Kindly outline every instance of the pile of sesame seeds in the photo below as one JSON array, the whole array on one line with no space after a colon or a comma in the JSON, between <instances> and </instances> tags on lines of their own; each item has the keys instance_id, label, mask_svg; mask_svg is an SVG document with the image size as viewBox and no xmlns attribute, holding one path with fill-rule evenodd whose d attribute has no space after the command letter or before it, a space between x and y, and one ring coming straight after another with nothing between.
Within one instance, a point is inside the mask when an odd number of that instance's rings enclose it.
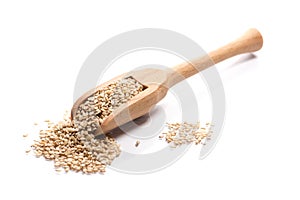
<instances>
[{"instance_id":1,"label":"pile of sesame seeds","mask_svg":"<svg viewBox=\"0 0 300 200\"><path fill-rule=\"evenodd\" d=\"M204 127L201 127L201 126L200 122L194 123L190 123L185 122L181 123L166 123L168 131L163 133L158 137L161 139L165 138L166 143L170 143L175 147L185 144L193 143L197 145L204 141L206 139L210 139L211 131L210 127L211 127L210 123L206 123Z\"/></svg>"},{"instance_id":2,"label":"pile of sesame seeds","mask_svg":"<svg viewBox=\"0 0 300 200\"><path fill-rule=\"evenodd\" d=\"M53 160L56 171L61 171L62 169L66 172L72 170L77 172L81 171L84 173L88 173L105 172L105 165L99 161L95 155L85 147L80 138L77 137L77 129L73 125L70 118L66 117L64 120L54 123L48 122L48 129L40 130L39 135L39 140L36 140L32 146L34 153L37 157L43 156L47 160Z\"/></svg>"},{"instance_id":3,"label":"pile of sesame seeds","mask_svg":"<svg viewBox=\"0 0 300 200\"><path fill-rule=\"evenodd\" d=\"M63 120L55 124L48 121L48 129L44 130L40 130L39 136L39 140L36 140L32 146L35 155L38 157L42 156L48 160L54 160L54 165L57 171L61 171L62 168L65 172L71 171L81 172L89 174L101 172L105 172L106 166L111 164L114 159L121 154L120 146L113 137L105 135L99 139L93 134L106 117L108 117L116 108L125 103L144 89L144 86L142 85L134 79L129 77L127 78L121 79L99 90L85 100L79 107L72 122L69 115L66 115Z\"/></svg>"}]
</instances>

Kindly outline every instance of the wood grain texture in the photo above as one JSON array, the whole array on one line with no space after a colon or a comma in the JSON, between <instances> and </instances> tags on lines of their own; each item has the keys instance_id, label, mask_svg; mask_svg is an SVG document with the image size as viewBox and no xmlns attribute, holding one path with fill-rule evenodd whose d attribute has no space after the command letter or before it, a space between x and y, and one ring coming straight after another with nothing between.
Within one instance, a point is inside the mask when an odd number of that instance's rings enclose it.
<instances>
[{"instance_id":1,"label":"wood grain texture","mask_svg":"<svg viewBox=\"0 0 300 200\"><path fill-rule=\"evenodd\" d=\"M174 71L170 78L170 86L171 86L201 71L206 69L211 66L231 57L244 53L248 53L257 51L261 49L263 45L263 38L259 31L255 29L250 29L240 37L226 45L215 50L211 52L206 56L198 58L189 62L183 63L174 67Z\"/></svg>"}]
</instances>

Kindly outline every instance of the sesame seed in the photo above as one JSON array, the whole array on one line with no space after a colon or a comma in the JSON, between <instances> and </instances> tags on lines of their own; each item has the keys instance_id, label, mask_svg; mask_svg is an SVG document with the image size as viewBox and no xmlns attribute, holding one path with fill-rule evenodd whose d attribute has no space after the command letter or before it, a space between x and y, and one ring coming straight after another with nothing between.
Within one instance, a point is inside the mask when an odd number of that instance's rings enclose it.
<instances>
[{"instance_id":1,"label":"sesame seed","mask_svg":"<svg viewBox=\"0 0 300 200\"><path fill-rule=\"evenodd\" d=\"M135 147L138 147L140 143L140 141L138 139L135 144Z\"/></svg>"}]
</instances>

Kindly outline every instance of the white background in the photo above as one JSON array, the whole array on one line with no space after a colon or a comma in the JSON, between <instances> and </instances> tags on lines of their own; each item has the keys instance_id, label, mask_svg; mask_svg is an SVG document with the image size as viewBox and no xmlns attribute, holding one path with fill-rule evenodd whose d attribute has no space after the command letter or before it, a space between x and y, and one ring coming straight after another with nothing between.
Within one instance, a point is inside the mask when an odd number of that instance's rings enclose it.
<instances>
[{"instance_id":1,"label":"white background","mask_svg":"<svg viewBox=\"0 0 300 200\"><path fill-rule=\"evenodd\" d=\"M0 199L53 199L57 198L80 199L126 198L133 199L252 199L256 198L299 199L300 162L299 105L300 100L299 91L299 38L300 32L298 27L300 15L296 1L263 1L259 0L243 1L232 0L222 1L184 1L180 3L173 1L106 1L50 1L46 4L39 1L12 1L0 2L0 57L1 117L1 132ZM222 136L213 152L205 160L198 160L199 149L193 148L181 159L173 165L159 172L145 175L127 175L110 170L104 175L87 176L71 173L58 175L53 171L51 163L25 155L26 142L21 135L31 129L33 122L61 116L65 110L71 107L73 102L72 95L77 74L86 57L102 42L117 34L134 29L148 27L169 29L183 34L197 42L207 51L211 50L231 40L252 26L258 28L264 36L264 48L255 54L257 58L244 61L247 55L237 57L217 65L223 80L226 96L226 121Z\"/></svg>"}]
</instances>

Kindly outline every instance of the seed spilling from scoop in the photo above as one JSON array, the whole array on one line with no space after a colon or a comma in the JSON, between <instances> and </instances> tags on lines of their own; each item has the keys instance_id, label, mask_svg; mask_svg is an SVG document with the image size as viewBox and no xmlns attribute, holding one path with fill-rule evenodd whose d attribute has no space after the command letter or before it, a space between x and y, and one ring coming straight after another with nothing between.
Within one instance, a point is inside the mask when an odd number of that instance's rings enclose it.
<instances>
[{"instance_id":1,"label":"seed spilling from scoop","mask_svg":"<svg viewBox=\"0 0 300 200\"><path fill-rule=\"evenodd\" d=\"M48 129L40 131L39 140L34 142L32 147L36 156L38 157L42 156L48 160L54 160L54 165L58 172L62 168L65 172L72 171L87 173L105 172L105 167L111 164L114 159L121 153L120 146L113 137L108 136L104 136L100 139L95 138L93 133L99 126L104 119L112 113L114 109L125 103L144 89L144 86L131 77L119 80L98 91L83 102L79 107L74 118L74 122L73 124L68 115L65 116L63 120L57 123L53 123L49 120L45 120L48 125Z\"/></svg>"}]
</instances>

